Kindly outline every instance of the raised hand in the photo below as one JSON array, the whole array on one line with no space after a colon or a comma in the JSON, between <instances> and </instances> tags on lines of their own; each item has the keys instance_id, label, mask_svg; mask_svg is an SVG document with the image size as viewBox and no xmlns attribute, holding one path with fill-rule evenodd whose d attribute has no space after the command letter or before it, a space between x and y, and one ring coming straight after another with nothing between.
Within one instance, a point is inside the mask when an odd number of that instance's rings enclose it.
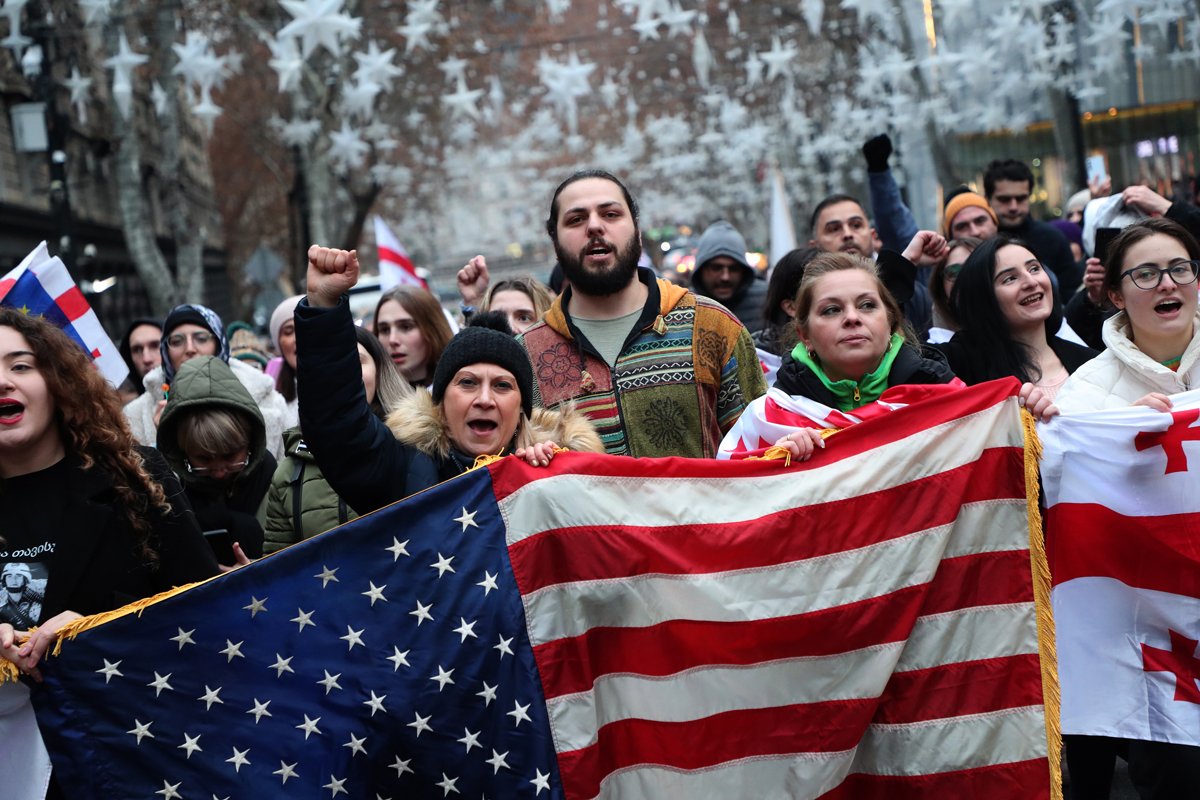
<instances>
[{"instance_id":1,"label":"raised hand","mask_svg":"<svg viewBox=\"0 0 1200 800\"><path fill-rule=\"evenodd\" d=\"M477 255L458 271L456 278L457 285L463 304L469 306L478 306L485 294L489 285L490 278L485 256Z\"/></svg>"},{"instance_id":2,"label":"raised hand","mask_svg":"<svg viewBox=\"0 0 1200 800\"><path fill-rule=\"evenodd\" d=\"M332 307L337 305L342 295L349 291L358 281L360 269L356 250L348 251L312 245L308 252L307 291L309 305L316 307Z\"/></svg>"}]
</instances>

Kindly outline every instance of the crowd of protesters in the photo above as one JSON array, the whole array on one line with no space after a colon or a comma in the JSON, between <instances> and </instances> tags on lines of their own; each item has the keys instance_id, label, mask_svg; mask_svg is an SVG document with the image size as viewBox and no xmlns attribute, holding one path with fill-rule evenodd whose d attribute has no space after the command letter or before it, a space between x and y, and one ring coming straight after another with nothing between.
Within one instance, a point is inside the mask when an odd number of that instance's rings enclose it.
<instances>
[{"instance_id":1,"label":"crowd of protesters","mask_svg":"<svg viewBox=\"0 0 1200 800\"><path fill-rule=\"evenodd\" d=\"M941 231L918 230L887 168L891 144L881 136L866 143L871 207L842 192L815 203L808 246L786 254L765 278L750 266L744 236L728 220L711 223L699 240L690 289L658 276L642 262L638 203L621 180L601 170L580 171L562 181L551 200L545 227L557 255L558 292L527 276L492 283L484 255L473 258L458 273L463 328L455 332L438 299L423 289L403 285L382 294L368 328L356 326L346 296L360 276L356 252L312 246L305 293L282 302L270 318L268 344L197 303L178 306L161 320L137 319L119 344L132 372L124 405L62 331L14 311L0 310L0 535L6 552L40 553L4 571L23 592L0 605L0 653L36 681L41 659L63 623L258 559L503 455L544 468L560 448L641 457L715 457L724 435L768 386L845 412L875 401L892 386L910 384L967 384L1016 377L1022 404L1043 421L1064 411L1139 405L1169 411L1169 395L1200 384L1200 327L1197 315L1200 211L1135 185L1114 196L1098 185L1079 218L1047 223L1032 218L1033 174L1016 160L989 165L980 195L964 187L948 196ZM1074 798L1107 798L1113 758L1124 756L1144 798L1200 796L1200 755L1195 748L1068 736L1066 748ZM21 683L0 685L0 735L34 737ZM824 445L816 431L798 431L775 443L800 460ZM1122 221L1103 254L1086 252L1098 239L1092 214ZM31 754L26 779L48 785L49 765Z\"/></svg>"}]
</instances>

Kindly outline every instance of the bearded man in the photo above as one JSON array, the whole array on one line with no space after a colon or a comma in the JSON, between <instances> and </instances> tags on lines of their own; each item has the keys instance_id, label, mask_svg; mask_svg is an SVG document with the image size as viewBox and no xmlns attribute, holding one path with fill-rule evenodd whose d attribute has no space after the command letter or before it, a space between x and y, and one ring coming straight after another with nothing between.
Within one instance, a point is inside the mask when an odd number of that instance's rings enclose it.
<instances>
[{"instance_id":1,"label":"bearded man","mask_svg":"<svg viewBox=\"0 0 1200 800\"><path fill-rule=\"evenodd\" d=\"M750 401L767 391L752 339L737 318L720 304L655 277L651 270L638 267L641 245L637 203L620 179L602 170L584 170L567 177L553 195L547 227L568 287L539 322L519 337L529 354L535 377L534 404L550 408L569 402L591 419L609 453L639 457L714 457L722 438Z\"/></svg>"}]
</instances>

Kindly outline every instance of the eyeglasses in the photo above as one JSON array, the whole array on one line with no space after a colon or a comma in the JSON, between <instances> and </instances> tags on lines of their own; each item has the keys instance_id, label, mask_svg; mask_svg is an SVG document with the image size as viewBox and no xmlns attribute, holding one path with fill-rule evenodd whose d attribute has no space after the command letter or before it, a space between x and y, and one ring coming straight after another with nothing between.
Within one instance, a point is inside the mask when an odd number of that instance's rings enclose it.
<instances>
[{"instance_id":1,"label":"eyeglasses","mask_svg":"<svg viewBox=\"0 0 1200 800\"><path fill-rule=\"evenodd\" d=\"M170 335L167 339L168 348L175 350L181 349L185 346L189 337L197 347L202 347L217 339L211 332L203 331L190 333L177 333Z\"/></svg>"},{"instance_id":2,"label":"eyeglasses","mask_svg":"<svg viewBox=\"0 0 1200 800\"><path fill-rule=\"evenodd\" d=\"M185 459L184 463L189 474L200 476L206 476L221 471L230 474L234 474L239 473L245 469L251 461L248 453L245 460L232 463L218 463L212 466L204 467L196 467L191 464L189 460Z\"/></svg>"},{"instance_id":3,"label":"eyeglasses","mask_svg":"<svg viewBox=\"0 0 1200 800\"><path fill-rule=\"evenodd\" d=\"M1133 268L1121 273L1120 279L1129 276L1135 286L1144 290L1153 290L1159 286L1164 275L1169 275L1175 285L1187 285L1195 282L1200 271L1200 261L1190 261L1175 264L1164 268L1146 265Z\"/></svg>"}]
</instances>

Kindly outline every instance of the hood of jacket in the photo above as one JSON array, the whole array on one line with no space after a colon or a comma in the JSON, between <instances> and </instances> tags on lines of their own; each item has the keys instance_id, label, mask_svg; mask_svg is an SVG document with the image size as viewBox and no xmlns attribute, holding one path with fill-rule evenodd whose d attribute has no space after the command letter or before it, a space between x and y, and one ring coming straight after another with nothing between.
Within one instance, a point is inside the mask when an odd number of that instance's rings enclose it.
<instances>
[{"instance_id":1,"label":"hood of jacket","mask_svg":"<svg viewBox=\"0 0 1200 800\"><path fill-rule=\"evenodd\" d=\"M244 472L251 473L261 462L266 452L266 428L259 406L229 365L217 357L200 356L183 363L176 374L158 427L157 446L183 481L190 478L185 465L185 454L178 444L176 432L180 421L188 411L208 407L225 407L242 413L251 420L250 463Z\"/></svg>"},{"instance_id":2,"label":"hood of jacket","mask_svg":"<svg viewBox=\"0 0 1200 800\"><path fill-rule=\"evenodd\" d=\"M284 456L315 463L316 459L304 443L302 433L300 428L297 426L288 429L283 432L284 448Z\"/></svg>"},{"instance_id":3,"label":"hood of jacket","mask_svg":"<svg viewBox=\"0 0 1200 800\"><path fill-rule=\"evenodd\" d=\"M453 446L450 440L442 408L434 402L429 392L417 391L405 398L387 417L386 423L396 439L436 460L447 458ZM589 419L571 407L561 407L555 410L535 408L529 422L529 431L534 441L550 440L573 451L603 453L605 448Z\"/></svg>"}]
</instances>

